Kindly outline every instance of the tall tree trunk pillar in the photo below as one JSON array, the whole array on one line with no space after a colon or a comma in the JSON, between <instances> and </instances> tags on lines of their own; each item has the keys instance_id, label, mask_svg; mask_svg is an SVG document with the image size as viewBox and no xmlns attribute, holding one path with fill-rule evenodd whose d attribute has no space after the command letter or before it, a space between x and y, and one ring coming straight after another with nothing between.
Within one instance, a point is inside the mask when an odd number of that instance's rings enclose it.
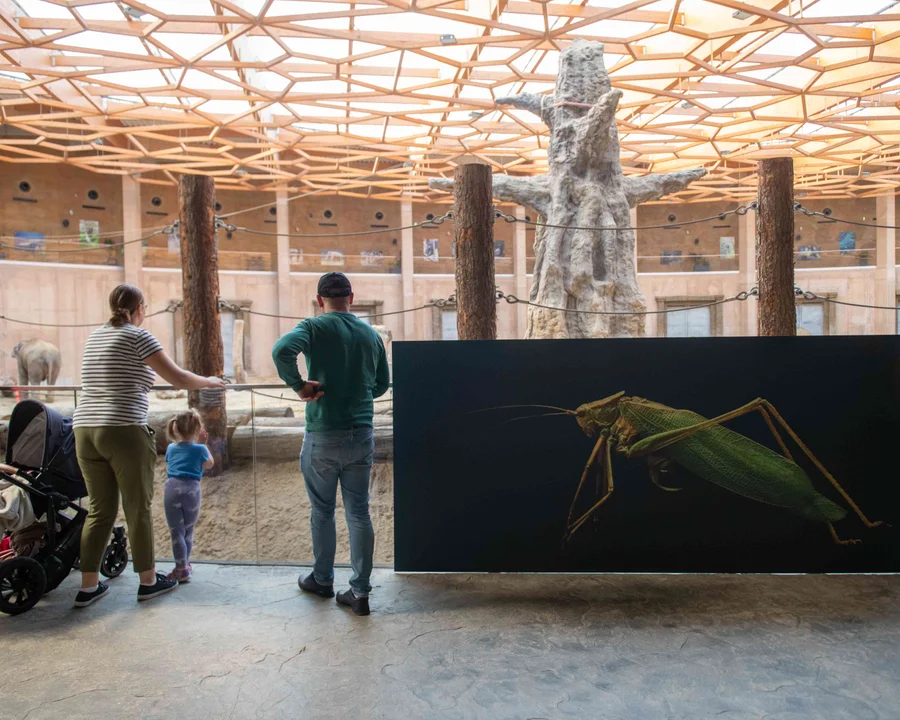
<instances>
[{"instance_id":1,"label":"tall tree trunk pillar","mask_svg":"<svg viewBox=\"0 0 900 720\"><path fill-rule=\"evenodd\" d=\"M794 286L794 255L793 160L789 158L771 158L760 161L758 169L759 184L758 191L759 205L757 216L759 298L758 309L758 335L763 336L796 336L796 316Z\"/></svg>"},{"instance_id":2,"label":"tall tree trunk pillar","mask_svg":"<svg viewBox=\"0 0 900 720\"><path fill-rule=\"evenodd\" d=\"M629 209L683 189L706 174L706 169L681 170L661 175L627 176L622 173L616 113L622 90L612 87L603 59L603 44L576 39L561 53L554 94L525 93L495 99L498 103L534 113L549 129L548 174L526 177L498 173L492 177L494 198L531 208L540 222L535 235L535 259L526 338L643 337L646 303L637 281L634 252L635 238ZM449 191L456 182L447 178L432 178L428 184L435 189ZM457 209L464 208L457 191Z\"/></svg>"},{"instance_id":3,"label":"tall tree trunk pillar","mask_svg":"<svg viewBox=\"0 0 900 720\"><path fill-rule=\"evenodd\" d=\"M460 340L479 340L496 339L497 329L493 237L492 171L489 166L481 164L464 164L456 168L454 186L455 193L454 216L456 247L456 283L458 336Z\"/></svg>"},{"instance_id":4,"label":"tall tree trunk pillar","mask_svg":"<svg viewBox=\"0 0 900 720\"><path fill-rule=\"evenodd\" d=\"M184 350L185 363L188 370L202 376L222 376L224 372L224 358L219 309L219 289L217 245L215 226L215 188L213 178L205 176L181 175L178 186L183 290ZM189 392L189 406L197 410L209 435L209 449L215 460L215 466L209 474L217 474L228 466L227 421L224 391L205 390Z\"/></svg>"}]
</instances>

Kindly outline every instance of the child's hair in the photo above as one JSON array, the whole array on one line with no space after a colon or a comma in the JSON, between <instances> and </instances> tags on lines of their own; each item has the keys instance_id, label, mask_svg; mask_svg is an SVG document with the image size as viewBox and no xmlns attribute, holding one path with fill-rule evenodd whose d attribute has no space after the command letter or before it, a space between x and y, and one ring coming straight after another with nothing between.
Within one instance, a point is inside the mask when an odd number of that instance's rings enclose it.
<instances>
[{"instance_id":1,"label":"child's hair","mask_svg":"<svg viewBox=\"0 0 900 720\"><path fill-rule=\"evenodd\" d=\"M193 409L180 412L169 420L166 426L167 435L170 442L183 442L196 440L202 428L202 423L199 414Z\"/></svg>"}]
</instances>

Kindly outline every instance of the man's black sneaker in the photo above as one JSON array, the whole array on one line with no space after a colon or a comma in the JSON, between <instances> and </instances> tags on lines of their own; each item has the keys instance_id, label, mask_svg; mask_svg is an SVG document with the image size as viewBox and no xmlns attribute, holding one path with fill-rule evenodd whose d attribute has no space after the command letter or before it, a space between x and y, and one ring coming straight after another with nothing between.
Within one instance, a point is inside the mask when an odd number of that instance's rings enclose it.
<instances>
[{"instance_id":1,"label":"man's black sneaker","mask_svg":"<svg viewBox=\"0 0 900 720\"><path fill-rule=\"evenodd\" d=\"M150 586L141 584L138 591L138 601L145 601L167 593L175 589L178 585L178 581L174 579L169 579L162 573L156 573L156 581L154 585Z\"/></svg>"},{"instance_id":2,"label":"man's black sneaker","mask_svg":"<svg viewBox=\"0 0 900 720\"><path fill-rule=\"evenodd\" d=\"M317 595L324 598L332 598L335 594L332 585L320 585L315 579L313 572L305 576L301 576L298 580L298 585L301 590Z\"/></svg>"},{"instance_id":3,"label":"man's black sneaker","mask_svg":"<svg viewBox=\"0 0 900 720\"><path fill-rule=\"evenodd\" d=\"M80 590L77 595L75 600L74 605L77 608L87 607L107 594L109 589L108 586L99 582L97 588L90 592Z\"/></svg>"},{"instance_id":4,"label":"man's black sneaker","mask_svg":"<svg viewBox=\"0 0 900 720\"><path fill-rule=\"evenodd\" d=\"M358 597L353 594L351 589L337 593L336 602L339 604L350 608L357 616L366 616L370 614L370 610L369 606L368 597Z\"/></svg>"}]
</instances>

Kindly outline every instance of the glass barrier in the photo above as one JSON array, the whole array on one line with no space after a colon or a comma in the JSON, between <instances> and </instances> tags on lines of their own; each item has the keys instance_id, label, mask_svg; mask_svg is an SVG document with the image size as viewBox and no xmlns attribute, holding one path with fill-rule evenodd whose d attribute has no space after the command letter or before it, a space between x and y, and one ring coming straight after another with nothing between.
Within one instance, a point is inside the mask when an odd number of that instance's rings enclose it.
<instances>
[{"instance_id":1,"label":"glass barrier","mask_svg":"<svg viewBox=\"0 0 900 720\"><path fill-rule=\"evenodd\" d=\"M311 563L313 558L309 520L309 502L298 463L305 430L305 403L282 385L231 386L225 393L227 464L204 474L201 484L203 496L199 519L195 530L192 560L218 562ZM375 563L393 563L393 460L392 395L390 391L375 402L376 455L370 485L370 510L376 538ZM162 561L172 558L171 541L164 510L166 423L173 415L188 408L188 392L160 386L149 395L149 423L155 433L158 454L153 509L156 556ZM78 400L77 387L55 388L50 402L47 387L36 390L0 389L0 461L6 457L9 417L18 399L31 396L71 418ZM336 563L349 563L349 544L340 491L336 511L337 537ZM215 448L215 436L208 441L211 449ZM122 512L117 522L124 524Z\"/></svg>"},{"instance_id":2,"label":"glass barrier","mask_svg":"<svg viewBox=\"0 0 900 720\"><path fill-rule=\"evenodd\" d=\"M218 264L220 270L264 271L273 271L276 266L274 254L266 251L256 251L250 252L231 250L224 250L220 248L218 252ZM143 247L143 266L147 268L182 268L180 249L156 245L151 245Z\"/></svg>"},{"instance_id":3,"label":"glass barrier","mask_svg":"<svg viewBox=\"0 0 900 720\"><path fill-rule=\"evenodd\" d=\"M298 251L293 247L290 259L290 268L292 272L308 272L323 273L334 271L349 273L376 273L401 274L400 255L386 254L380 251L374 251L357 254L349 254L339 250L324 251L313 253Z\"/></svg>"},{"instance_id":4,"label":"glass barrier","mask_svg":"<svg viewBox=\"0 0 900 720\"><path fill-rule=\"evenodd\" d=\"M111 242L121 242L121 238L111 238L107 240L101 238L97 244L82 243L76 240L41 240L39 244L24 244L20 247L0 247L0 260L92 265L105 266L123 266L123 248L119 246L108 247Z\"/></svg>"},{"instance_id":5,"label":"glass barrier","mask_svg":"<svg viewBox=\"0 0 900 720\"><path fill-rule=\"evenodd\" d=\"M455 274L456 261L455 257L442 257L436 258L428 256L416 256L414 259L414 274L418 275L437 274ZM495 256L495 274L503 275L504 274L509 275L514 274L514 258L507 256Z\"/></svg>"},{"instance_id":6,"label":"glass barrier","mask_svg":"<svg viewBox=\"0 0 900 720\"><path fill-rule=\"evenodd\" d=\"M692 253L680 254L667 253L656 256L638 256L638 273L703 272L712 272L735 271L739 269L737 257L722 257L718 255L704 255Z\"/></svg>"},{"instance_id":7,"label":"glass barrier","mask_svg":"<svg viewBox=\"0 0 900 720\"><path fill-rule=\"evenodd\" d=\"M815 246L801 246L795 249L795 268L799 269L808 268L849 267L847 268L875 266L876 251L874 247L868 248L840 249L821 249Z\"/></svg>"}]
</instances>

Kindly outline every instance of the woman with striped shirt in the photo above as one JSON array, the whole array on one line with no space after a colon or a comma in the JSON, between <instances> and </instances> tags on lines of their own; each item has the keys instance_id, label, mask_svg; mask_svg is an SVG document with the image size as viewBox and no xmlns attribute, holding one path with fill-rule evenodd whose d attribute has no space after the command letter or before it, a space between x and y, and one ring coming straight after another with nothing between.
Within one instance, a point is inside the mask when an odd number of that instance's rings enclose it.
<instances>
[{"instance_id":1,"label":"woman with striped shirt","mask_svg":"<svg viewBox=\"0 0 900 720\"><path fill-rule=\"evenodd\" d=\"M118 510L120 492L131 544L134 569L141 576L137 600L147 600L172 590L178 583L155 571L151 505L157 453L153 432L148 425L149 393L157 373L172 386L188 389L224 388L223 380L213 377L205 378L181 369L166 355L157 339L141 326L145 316L144 298L139 288L123 284L113 289L109 299L112 315L107 324L91 333L85 348L82 370L82 391L73 419L77 456L88 490L90 509L82 534L80 561L83 585L75 600L76 607L85 607L106 594L108 587L99 581L99 568Z\"/></svg>"}]
</instances>

